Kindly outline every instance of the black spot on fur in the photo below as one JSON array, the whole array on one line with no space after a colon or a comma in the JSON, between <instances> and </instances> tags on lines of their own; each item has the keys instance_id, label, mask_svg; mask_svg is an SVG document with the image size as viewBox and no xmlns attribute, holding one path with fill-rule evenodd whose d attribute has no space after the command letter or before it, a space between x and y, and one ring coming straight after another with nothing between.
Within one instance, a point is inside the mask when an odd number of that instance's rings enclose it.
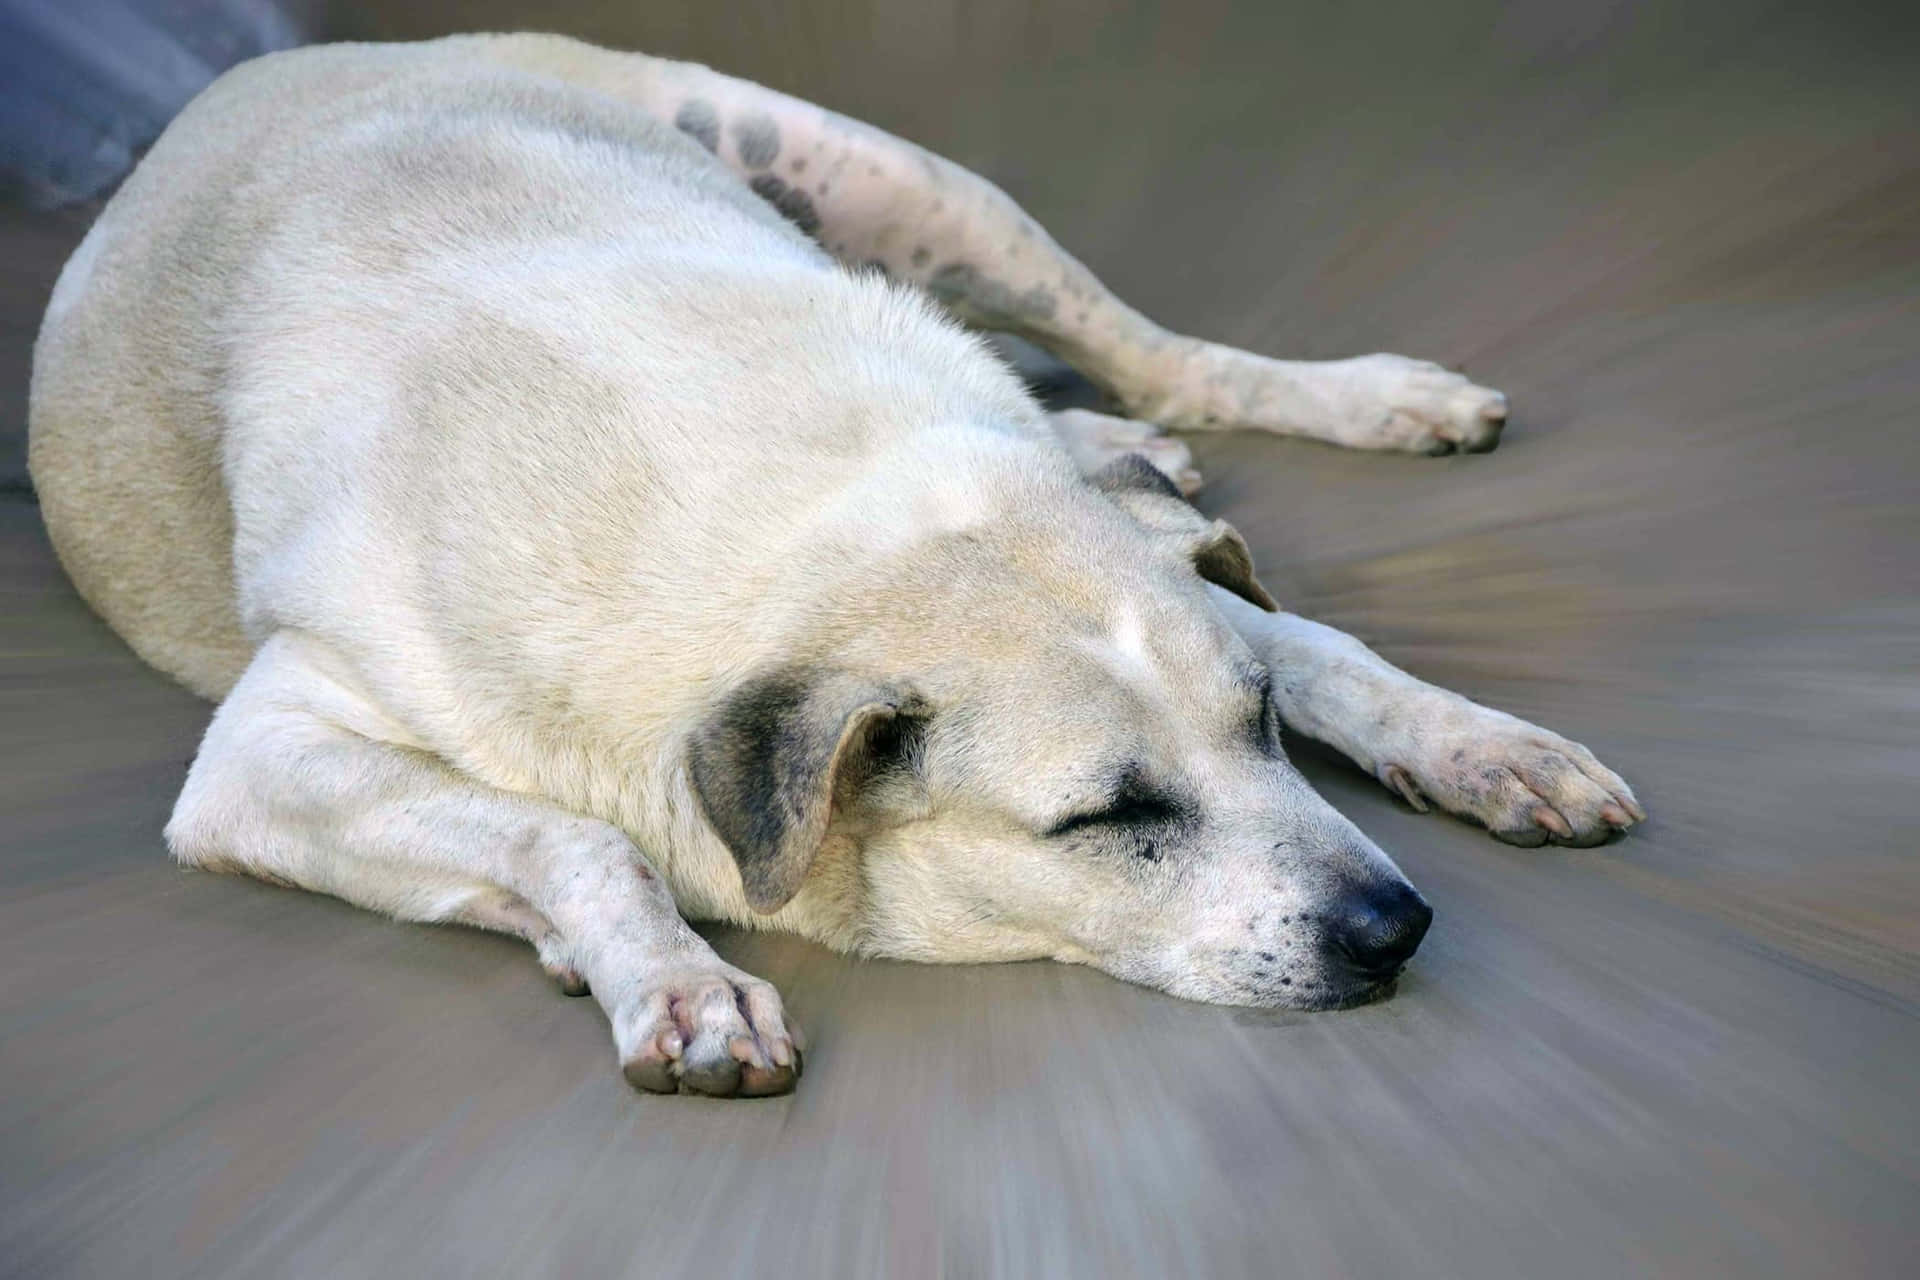
<instances>
[{"instance_id":1,"label":"black spot on fur","mask_svg":"<svg viewBox=\"0 0 1920 1280\"><path fill-rule=\"evenodd\" d=\"M749 186L758 195L769 202L786 218L809 236L817 233L821 225L815 205L805 192L791 186L774 174L758 174L750 181Z\"/></svg>"},{"instance_id":2,"label":"black spot on fur","mask_svg":"<svg viewBox=\"0 0 1920 1280\"><path fill-rule=\"evenodd\" d=\"M741 118L733 127L733 136L741 163L751 169L762 169L771 165L778 156L781 143L778 129L772 118L762 113L754 113Z\"/></svg>"},{"instance_id":3,"label":"black spot on fur","mask_svg":"<svg viewBox=\"0 0 1920 1280\"><path fill-rule=\"evenodd\" d=\"M1005 283L983 273L971 263L955 262L941 267L927 282L927 288L937 297L961 310L994 320L1043 320L1052 317L1057 306L1054 294L1042 285L1017 293Z\"/></svg>"},{"instance_id":4,"label":"black spot on fur","mask_svg":"<svg viewBox=\"0 0 1920 1280\"><path fill-rule=\"evenodd\" d=\"M924 246L918 246L913 251L911 257L911 265L916 268L924 267L930 260L930 251Z\"/></svg>"},{"instance_id":5,"label":"black spot on fur","mask_svg":"<svg viewBox=\"0 0 1920 1280\"><path fill-rule=\"evenodd\" d=\"M714 107L710 102L699 99L691 99L681 106L674 119L675 127L698 142L711 153L717 153L720 136L720 119Z\"/></svg>"}]
</instances>

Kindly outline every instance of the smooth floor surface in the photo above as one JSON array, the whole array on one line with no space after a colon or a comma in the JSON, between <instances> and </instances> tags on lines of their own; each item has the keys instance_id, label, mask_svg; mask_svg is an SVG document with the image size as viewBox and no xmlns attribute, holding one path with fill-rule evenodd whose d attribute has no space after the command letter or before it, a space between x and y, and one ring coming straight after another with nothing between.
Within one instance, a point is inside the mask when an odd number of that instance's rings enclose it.
<instances>
[{"instance_id":1,"label":"smooth floor surface","mask_svg":"<svg viewBox=\"0 0 1920 1280\"><path fill-rule=\"evenodd\" d=\"M19 478L28 350L46 292L86 213L0 215L0 1275L27 1277L754 1276L1898 1276L1920 1255L1920 784L1920 152L1912 44L1870 7L1432 6L885 4L431 5L337 15L340 30L398 38L466 27L545 26L711 62L877 121L993 175L1130 300L1171 325L1278 354L1317 357L1386 349L1455 363L1511 394L1516 416L1498 453L1476 458L1375 457L1250 435L1195 439L1208 508L1236 520L1289 606L1360 634L1409 669L1581 739L1633 781L1653 821L1596 851L1514 850L1441 815L1418 816L1344 763L1297 743L1314 780L1400 861L1438 909L1437 923L1395 1000L1345 1014L1281 1014L1191 1005L1054 963L947 969L851 961L782 937L717 934L724 955L779 984L813 1044L797 1095L747 1104L638 1096L621 1081L598 1008L557 995L525 948L492 935L391 924L326 899L171 868L158 834L210 709L140 665L67 587Z\"/></svg>"}]
</instances>

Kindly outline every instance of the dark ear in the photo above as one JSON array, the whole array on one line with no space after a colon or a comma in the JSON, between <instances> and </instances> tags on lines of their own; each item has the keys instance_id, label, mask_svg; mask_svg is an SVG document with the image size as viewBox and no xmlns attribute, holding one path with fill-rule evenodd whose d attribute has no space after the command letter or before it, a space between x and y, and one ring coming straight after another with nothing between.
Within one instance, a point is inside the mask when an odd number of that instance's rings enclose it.
<instances>
[{"instance_id":1,"label":"dark ear","mask_svg":"<svg viewBox=\"0 0 1920 1280\"><path fill-rule=\"evenodd\" d=\"M890 737L901 718L921 712L920 699L905 690L841 672L789 668L751 680L726 696L693 734L688 749L692 784L704 813L735 858L751 908L765 914L780 909L797 893L826 837L836 795L856 786L875 761L875 746Z\"/></svg>"},{"instance_id":2,"label":"dark ear","mask_svg":"<svg viewBox=\"0 0 1920 1280\"><path fill-rule=\"evenodd\" d=\"M1115 459L1087 478L1095 487L1109 494L1136 492L1152 493L1180 501L1185 501L1171 478L1153 466L1144 454L1129 453Z\"/></svg>"},{"instance_id":3,"label":"dark ear","mask_svg":"<svg viewBox=\"0 0 1920 1280\"><path fill-rule=\"evenodd\" d=\"M1257 580L1250 551L1242 536L1224 520L1209 520L1183 499L1174 484L1142 455L1128 453L1089 477L1090 482L1152 531L1177 539L1201 578L1230 591L1269 612L1279 611L1277 602Z\"/></svg>"}]
</instances>

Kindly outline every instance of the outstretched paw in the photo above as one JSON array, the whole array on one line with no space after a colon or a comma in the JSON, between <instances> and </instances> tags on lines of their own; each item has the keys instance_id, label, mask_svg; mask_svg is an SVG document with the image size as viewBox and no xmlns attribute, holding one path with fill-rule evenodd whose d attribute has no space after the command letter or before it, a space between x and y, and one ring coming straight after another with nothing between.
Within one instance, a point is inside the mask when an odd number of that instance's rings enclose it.
<instances>
[{"instance_id":1,"label":"outstretched paw","mask_svg":"<svg viewBox=\"0 0 1920 1280\"><path fill-rule=\"evenodd\" d=\"M1433 363L1389 354L1376 354L1332 363L1329 367L1329 416L1335 423L1340 442L1356 448L1396 450L1434 455L1490 451L1497 445L1508 415L1507 398L1500 392L1473 384L1465 377Z\"/></svg>"},{"instance_id":2,"label":"outstretched paw","mask_svg":"<svg viewBox=\"0 0 1920 1280\"><path fill-rule=\"evenodd\" d=\"M1380 781L1422 812L1431 803L1484 825L1498 840L1529 847L1552 842L1580 847L1593 846L1647 818L1627 783L1579 744L1507 714L1441 692L1437 705L1425 706L1409 718L1400 748L1384 757L1375 769Z\"/></svg>"},{"instance_id":3,"label":"outstretched paw","mask_svg":"<svg viewBox=\"0 0 1920 1280\"><path fill-rule=\"evenodd\" d=\"M769 984L713 959L710 964L653 978L640 989L625 1016L616 1018L616 1036L626 1077L636 1088L655 1093L687 1092L717 1097L756 1097L790 1093L802 1070L803 1039L785 1014L779 993Z\"/></svg>"},{"instance_id":4,"label":"outstretched paw","mask_svg":"<svg viewBox=\"0 0 1920 1280\"><path fill-rule=\"evenodd\" d=\"M1433 363L1384 353L1322 363L1278 361L1218 344L1201 343L1188 350L1180 362L1180 374L1132 395L1129 411L1176 429L1252 428L1318 439L1350 448L1434 454L1489 451L1497 445L1508 415L1507 397Z\"/></svg>"}]
</instances>

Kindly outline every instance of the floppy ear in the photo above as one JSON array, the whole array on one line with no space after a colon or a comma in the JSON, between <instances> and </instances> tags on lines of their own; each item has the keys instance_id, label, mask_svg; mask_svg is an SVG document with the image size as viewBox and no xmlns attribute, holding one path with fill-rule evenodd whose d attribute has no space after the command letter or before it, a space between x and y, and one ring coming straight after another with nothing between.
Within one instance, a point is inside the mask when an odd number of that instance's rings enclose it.
<instances>
[{"instance_id":1,"label":"floppy ear","mask_svg":"<svg viewBox=\"0 0 1920 1280\"><path fill-rule=\"evenodd\" d=\"M879 746L905 718L923 711L922 701L909 691L845 673L788 668L751 680L727 695L693 734L689 746L689 768L694 790L707 818L735 858L750 907L763 914L779 910L798 892L826 837L837 791L843 795L871 769Z\"/></svg>"},{"instance_id":2,"label":"floppy ear","mask_svg":"<svg viewBox=\"0 0 1920 1280\"><path fill-rule=\"evenodd\" d=\"M1150 530L1178 539L1200 577L1226 589L1269 612L1278 612L1279 605L1256 578L1250 550L1240 534L1224 520L1209 520L1183 498L1174 483L1139 453L1121 456L1088 478L1090 482Z\"/></svg>"}]
</instances>

